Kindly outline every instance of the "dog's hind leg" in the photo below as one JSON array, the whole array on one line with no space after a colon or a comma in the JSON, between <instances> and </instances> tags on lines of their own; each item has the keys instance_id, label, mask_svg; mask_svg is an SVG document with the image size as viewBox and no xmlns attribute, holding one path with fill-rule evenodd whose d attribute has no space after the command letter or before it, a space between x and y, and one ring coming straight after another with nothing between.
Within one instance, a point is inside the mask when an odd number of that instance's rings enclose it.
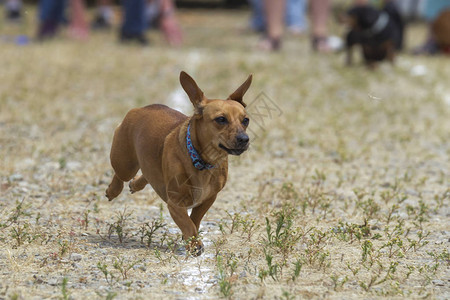
<instances>
[{"instance_id":1,"label":"dog's hind leg","mask_svg":"<svg viewBox=\"0 0 450 300\"><path fill-rule=\"evenodd\" d=\"M128 128L126 127L125 122L116 129L113 140L110 157L112 166L115 172L114 176L106 191L106 197L111 201L119 195L123 189L124 182L130 181L137 173L139 169L139 166L133 146L128 139L126 133Z\"/></svg>"},{"instance_id":2,"label":"dog's hind leg","mask_svg":"<svg viewBox=\"0 0 450 300\"><path fill-rule=\"evenodd\" d=\"M145 177L141 175L142 176L136 177L129 183L129 188L131 193L134 193L139 191L143 189L148 183Z\"/></svg>"},{"instance_id":3,"label":"dog's hind leg","mask_svg":"<svg viewBox=\"0 0 450 300\"><path fill-rule=\"evenodd\" d=\"M114 176L111 182L106 191L106 196L109 200L110 201L117 197L121 192L123 189L124 182L131 180L136 174L138 172L139 168L137 164L134 167L130 166L119 168L118 167L114 168L115 172ZM113 166L115 165L113 162Z\"/></svg>"},{"instance_id":4,"label":"dog's hind leg","mask_svg":"<svg viewBox=\"0 0 450 300\"><path fill-rule=\"evenodd\" d=\"M386 56L388 60L391 64L394 64L395 56L395 47L393 42L392 41L388 41L385 47L386 47Z\"/></svg>"},{"instance_id":5,"label":"dog's hind leg","mask_svg":"<svg viewBox=\"0 0 450 300\"><path fill-rule=\"evenodd\" d=\"M115 174L114 175L114 176L106 191L106 196L108 199L110 201L117 197L121 192L122 191L124 182Z\"/></svg>"}]
</instances>

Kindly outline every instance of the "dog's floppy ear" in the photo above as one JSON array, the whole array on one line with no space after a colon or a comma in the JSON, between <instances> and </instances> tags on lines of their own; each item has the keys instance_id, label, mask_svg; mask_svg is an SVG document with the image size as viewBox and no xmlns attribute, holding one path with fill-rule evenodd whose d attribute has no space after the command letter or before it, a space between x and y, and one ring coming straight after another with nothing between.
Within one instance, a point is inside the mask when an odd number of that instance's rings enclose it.
<instances>
[{"instance_id":1,"label":"dog's floppy ear","mask_svg":"<svg viewBox=\"0 0 450 300\"><path fill-rule=\"evenodd\" d=\"M233 100L238 102L244 106L245 108L246 106L246 105L243 101L243 97L246 92L251 84L252 80L252 74L250 74L246 81L235 91L229 96L227 100Z\"/></svg>"},{"instance_id":2,"label":"dog's floppy ear","mask_svg":"<svg viewBox=\"0 0 450 300\"><path fill-rule=\"evenodd\" d=\"M189 97L195 109L195 113L200 115L203 107L204 101L205 100L203 91L198 87L194 79L184 71L180 71L180 82L182 87Z\"/></svg>"}]
</instances>

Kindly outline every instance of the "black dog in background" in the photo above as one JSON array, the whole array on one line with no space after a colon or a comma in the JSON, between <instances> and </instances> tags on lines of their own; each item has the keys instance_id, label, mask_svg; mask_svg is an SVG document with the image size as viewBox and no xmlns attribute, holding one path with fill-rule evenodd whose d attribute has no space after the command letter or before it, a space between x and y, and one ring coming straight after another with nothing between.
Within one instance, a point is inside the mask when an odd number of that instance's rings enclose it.
<instances>
[{"instance_id":1,"label":"black dog in background","mask_svg":"<svg viewBox=\"0 0 450 300\"><path fill-rule=\"evenodd\" d=\"M350 31L347 33L346 40L347 64L351 66L353 59L353 46L357 45L361 45L364 60L367 66L373 68L377 62L387 59L391 62L394 62L395 52L403 48L403 38L404 24L399 12L396 7L391 1L387 1L385 7L381 11L369 5L357 5L348 10L345 18L346 22L350 27Z\"/></svg>"}]
</instances>

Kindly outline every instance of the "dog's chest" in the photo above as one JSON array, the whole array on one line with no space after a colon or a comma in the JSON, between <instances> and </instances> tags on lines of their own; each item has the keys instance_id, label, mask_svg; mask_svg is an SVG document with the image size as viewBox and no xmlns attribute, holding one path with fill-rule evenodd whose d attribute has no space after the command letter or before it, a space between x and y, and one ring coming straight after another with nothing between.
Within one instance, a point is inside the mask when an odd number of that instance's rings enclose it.
<instances>
[{"instance_id":1,"label":"dog's chest","mask_svg":"<svg viewBox=\"0 0 450 300\"><path fill-rule=\"evenodd\" d=\"M216 176L211 176L196 178L192 180L190 188L190 193L192 197L192 202L188 204L188 208L193 208L198 206L206 200L214 196L224 187L226 179L224 175L214 175Z\"/></svg>"}]
</instances>

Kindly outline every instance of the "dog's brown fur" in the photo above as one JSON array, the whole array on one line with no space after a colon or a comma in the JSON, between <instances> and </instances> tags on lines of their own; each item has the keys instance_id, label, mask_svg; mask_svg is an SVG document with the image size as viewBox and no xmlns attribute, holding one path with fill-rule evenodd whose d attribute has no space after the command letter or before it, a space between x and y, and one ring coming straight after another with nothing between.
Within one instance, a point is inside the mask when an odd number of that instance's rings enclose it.
<instances>
[{"instance_id":1,"label":"dog's brown fur","mask_svg":"<svg viewBox=\"0 0 450 300\"><path fill-rule=\"evenodd\" d=\"M231 152L238 155L248 148L248 138L245 132L247 125L243 120L248 118L242 98L253 80L251 75L227 100L207 99L195 82L186 72L180 72L180 82L195 108L195 114L189 118L183 114L166 106L157 104L130 110L115 132L110 156L115 175L106 191L107 199L112 200L122 192L124 182L132 180L129 185L132 193L142 190L148 182L160 197L167 203L170 214L182 232L183 239L189 241L187 249L196 255L202 254L203 244L197 239L200 223L204 215L214 202L218 193L224 186L227 180L228 166L227 155ZM200 170L195 168L187 150L186 143L187 128L190 123L192 143L204 161L216 166L209 170ZM217 117L225 117L228 124L219 124ZM237 142L243 135L247 140L246 146ZM140 168L142 175L133 179ZM192 213L188 215L188 208L192 208Z\"/></svg>"},{"instance_id":2,"label":"dog's brown fur","mask_svg":"<svg viewBox=\"0 0 450 300\"><path fill-rule=\"evenodd\" d=\"M433 36L440 51L447 54L450 54L450 9L446 9L432 22L431 27L431 31Z\"/></svg>"}]
</instances>

